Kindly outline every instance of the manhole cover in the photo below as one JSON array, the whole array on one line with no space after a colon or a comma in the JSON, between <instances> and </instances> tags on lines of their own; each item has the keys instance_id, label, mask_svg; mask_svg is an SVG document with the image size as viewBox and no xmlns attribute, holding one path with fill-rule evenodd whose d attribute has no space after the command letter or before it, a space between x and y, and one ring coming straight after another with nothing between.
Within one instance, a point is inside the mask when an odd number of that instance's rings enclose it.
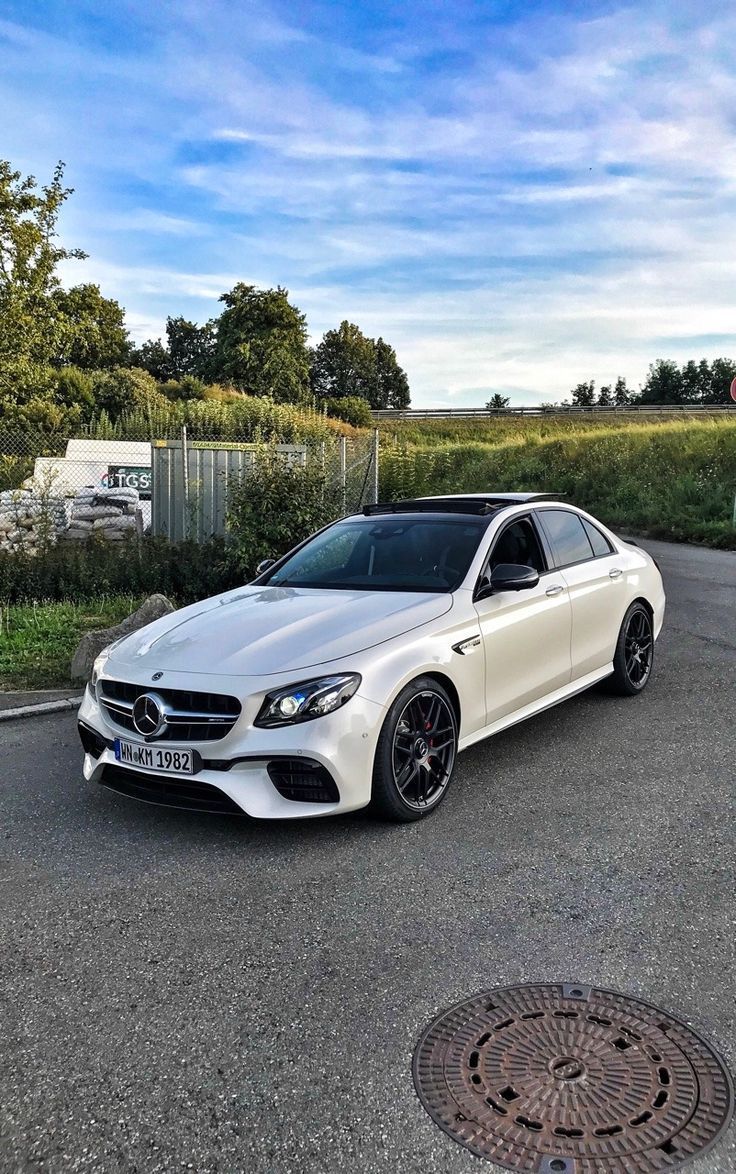
<instances>
[{"instance_id":1,"label":"manhole cover","mask_svg":"<svg viewBox=\"0 0 736 1174\"><path fill-rule=\"evenodd\" d=\"M610 991L572 984L518 986L486 992L443 1013L426 1031L416 1049L413 1066L414 1081L423 1106L442 1129L473 1152L504 1167L539 1174L603 1174L623 1171L640 1174L674 1169L710 1149L729 1123L734 1102L730 1075L717 1054L689 1027L649 1004Z\"/></svg>"}]
</instances>

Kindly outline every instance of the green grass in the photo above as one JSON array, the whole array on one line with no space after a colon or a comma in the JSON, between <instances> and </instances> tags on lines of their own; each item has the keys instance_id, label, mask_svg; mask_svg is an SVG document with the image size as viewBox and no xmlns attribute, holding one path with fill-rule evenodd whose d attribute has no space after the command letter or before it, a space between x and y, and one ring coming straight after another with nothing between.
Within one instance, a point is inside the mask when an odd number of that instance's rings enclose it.
<instances>
[{"instance_id":1,"label":"green grass","mask_svg":"<svg viewBox=\"0 0 736 1174\"><path fill-rule=\"evenodd\" d=\"M618 411L614 414L552 413L536 416L500 416L453 418L382 419L378 423L382 444L425 446L441 444L474 442L495 445L517 441L555 439L592 433L657 428L677 422L700 422L713 420L728 423L723 413L715 412L710 417L702 413L680 414L673 418L673 413L646 413ZM730 422L736 422L736 408L730 418Z\"/></svg>"},{"instance_id":2,"label":"green grass","mask_svg":"<svg viewBox=\"0 0 736 1174\"><path fill-rule=\"evenodd\" d=\"M141 603L141 599L130 596L104 596L91 603L56 602L0 607L0 689L13 690L48 689L70 685L70 662L82 634L88 630L106 628L119 622Z\"/></svg>"},{"instance_id":3,"label":"green grass","mask_svg":"<svg viewBox=\"0 0 736 1174\"><path fill-rule=\"evenodd\" d=\"M586 421L523 420L497 421L511 426L494 431L496 423L465 421L465 438L441 439L435 427L426 432L420 422L412 423L413 444L398 435L392 446L384 441L381 459L381 496L388 499L428 493L530 490L557 492L615 527L679 541L692 541L736 550L736 531L732 523L736 476L736 418L715 417L652 421L610 419L592 426ZM457 431L462 420L451 426Z\"/></svg>"}]
</instances>

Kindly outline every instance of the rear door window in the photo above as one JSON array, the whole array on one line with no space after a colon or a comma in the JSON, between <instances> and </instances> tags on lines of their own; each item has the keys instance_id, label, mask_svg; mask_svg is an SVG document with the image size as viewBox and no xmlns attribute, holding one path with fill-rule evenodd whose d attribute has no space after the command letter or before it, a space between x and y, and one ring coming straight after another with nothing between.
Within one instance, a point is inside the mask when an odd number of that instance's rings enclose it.
<instances>
[{"instance_id":1,"label":"rear door window","mask_svg":"<svg viewBox=\"0 0 736 1174\"><path fill-rule=\"evenodd\" d=\"M539 515L552 545L555 565L561 567L591 559L593 555L593 547L580 518L567 510L545 509Z\"/></svg>"},{"instance_id":2,"label":"rear door window","mask_svg":"<svg viewBox=\"0 0 736 1174\"><path fill-rule=\"evenodd\" d=\"M599 557L613 553L612 548L608 540L599 529L585 519L581 519L595 556Z\"/></svg>"}]
</instances>

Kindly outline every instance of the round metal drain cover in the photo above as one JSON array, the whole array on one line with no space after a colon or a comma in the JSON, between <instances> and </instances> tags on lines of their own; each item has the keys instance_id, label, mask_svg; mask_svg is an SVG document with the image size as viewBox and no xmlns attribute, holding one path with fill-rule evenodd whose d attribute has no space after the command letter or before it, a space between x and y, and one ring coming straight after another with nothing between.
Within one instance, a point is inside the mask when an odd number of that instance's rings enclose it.
<instances>
[{"instance_id":1,"label":"round metal drain cover","mask_svg":"<svg viewBox=\"0 0 736 1174\"><path fill-rule=\"evenodd\" d=\"M689 1027L649 1004L606 990L567 983L511 987L485 992L443 1013L425 1032L416 1049L413 1066L414 1081L423 1106L442 1129L473 1152L506 1168L537 1174L646 1174L678 1168L710 1148L728 1125L733 1107L733 1089L728 1070L715 1052Z\"/></svg>"}]
</instances>

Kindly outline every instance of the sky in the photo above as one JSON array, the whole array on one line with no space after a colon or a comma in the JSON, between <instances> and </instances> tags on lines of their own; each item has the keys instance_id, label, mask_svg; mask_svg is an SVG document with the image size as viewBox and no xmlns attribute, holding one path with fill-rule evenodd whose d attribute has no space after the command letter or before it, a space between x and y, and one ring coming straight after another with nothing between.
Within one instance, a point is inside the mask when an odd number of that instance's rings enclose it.
<instances>
[{"instance_id":1,"label":"sky","mask_svg":"<svg viewBox=\"0 0 736 1174\"><path fill-rule=\"evenodd\" d=\"M163 336L167 314L202 321L219 313L217 298L237 281L284 287L306 316L313 341L345 318L393 344L410 380L413 406L481 406L497 391L520 405L559 400L580 380L643 382L650 361L735 355L736 235L736 9L720 0L639 1L629 6L602 0L417 0L315 3L242 0L0 0L0 157L45 183L61 158L73 193L60 219L63 244L84 248L90 259L66 263L64 284L93 281L123 304L134 340Z\"/></svg>"}]
</instances>

